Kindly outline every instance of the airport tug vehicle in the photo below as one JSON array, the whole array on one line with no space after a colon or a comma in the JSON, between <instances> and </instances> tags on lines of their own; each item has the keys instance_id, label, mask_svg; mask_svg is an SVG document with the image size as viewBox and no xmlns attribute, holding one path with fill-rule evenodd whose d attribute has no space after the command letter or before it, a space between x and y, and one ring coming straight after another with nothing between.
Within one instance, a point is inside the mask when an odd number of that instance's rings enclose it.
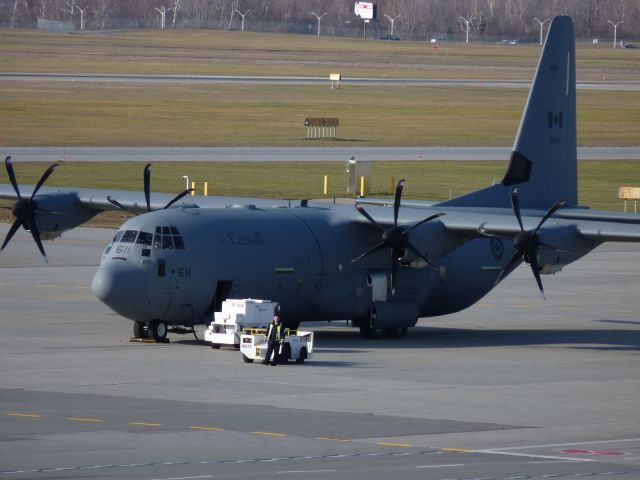
<instances>
[{"instance_id":1,"label":"airport tug vehicle","mask_svg":"<svg viewBox=\"0 0 640 480\"><path fill-rule=\"evenodd\" d=\"M278 355L278 363L285 363L292 359L297 363L302 363L306 360L311 358L313 354L314 335L312 331L293 330L285 329L285 338L279 349L274 353ZM268 346L266 340L266 328L247 328L242 331L240 349L242 354L242 358L245 363L251 363L255 360L264 361Z\"/></svg>"},{"instance_id":2,"label":"airport tug vehicle","mask_svg":"<svg viewBox=\"0 0 640 480\"><path fill-rule=\"evenodd\" d=\"M249 299L229 299L222 302L221 308L221 312L214 312L214 320L206 330L204 335L205 341L210 342L212 348L217 349L224 345L240 348L240 339L243 329L248 328L265 328L273 318L274 310L277 304L269 300Z\"/></svg>"}]
</instances>

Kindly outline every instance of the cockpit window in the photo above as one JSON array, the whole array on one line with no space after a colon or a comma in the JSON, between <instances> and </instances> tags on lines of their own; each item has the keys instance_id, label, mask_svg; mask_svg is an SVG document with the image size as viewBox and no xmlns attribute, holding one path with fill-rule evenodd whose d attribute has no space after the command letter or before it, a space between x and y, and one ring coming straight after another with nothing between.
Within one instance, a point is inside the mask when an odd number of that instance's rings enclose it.
<instances>
[{"instance_id":1,"label":"cockpit window","mask_svg":"<svg viewBox=\"0 0 640 480\"><path fill-rule=\"evenodd\" d=\"M125 243L134 243L138 234L138 231L132 230L125 230L120 240L120 242Z\"/></svg>"},{"instance_id":2,"label":"cockpit window","mask_svg":"<svg viewBox=\"0 0 640 480\"><path fill-rule=\"evenodd\" d=\"M114 243L119 242L124 232L122 231L118 231L115 235L112 241Z\"/></svg>"},{"instance_id":3,"label":"cockpit window","mask_svg":"<svg viewBox=\"0 0 640 480\"><path fill-rule=\"evenodd\" d=\"M183 239L178 229L173 226L163 226L161 227L156 227L155 232L156 232L153 238L153 247L156 248L168 249L185 250L185 245Z\"/></svg>"},{"instance_id":4,"label":"cockpit window","mask_svg":"<svg viewBox=\"0 0 640 480\"><path fill-rule=\"evenodd\" d=\"M152 245L153 235L153 234L147 232L141 231L139 235L138 236L136 243L144 245Z\"/></svg>"}]
</instances>

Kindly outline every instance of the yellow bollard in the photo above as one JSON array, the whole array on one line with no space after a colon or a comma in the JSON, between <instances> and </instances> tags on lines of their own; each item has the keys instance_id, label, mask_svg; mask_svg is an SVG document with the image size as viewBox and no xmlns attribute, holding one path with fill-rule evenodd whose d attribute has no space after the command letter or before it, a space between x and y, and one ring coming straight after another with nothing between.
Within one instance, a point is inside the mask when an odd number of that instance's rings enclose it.
<instances>
[{"instance_id":1,"label":"yellow bollard","mask_svg":"<svg viewBox=\"0 0 640 480\"><path fill-rule=\"evenodd\" d=\"M365 196L366 192L365 187L365 176L361 176L360 179L360 196Z\"/></svg>"},{"instance_id":2,"label":"yellow bollard","mask_svg":"<svg viewBox=\"0 0 640 480\"><path fill-rule=\"evenodd\" d=\"M329 176L328 175L324 175L323 188L323 195L327 195L328 193L329 180Z\"/></svg>"},{"instance_id":3,"label":"yellow bollard","mask_svg":"<svg viewBox=\"0 0 640 480\"><path fill-rule=\"evenodd\" d=\"M204 186L203 191L204 196L208 196L208 182L204 182Z\"/></svg>"},{"instance_id":4,"label":"yellow bollard","mask_svg":"<svg viewBox=\"0 0 640 480\"><path fill-rule=\"evenodd\" d=\"M196 182L194 181L191 182L191 186L192 192L191 190L191 195L194 196L196 195Z\"/></svg>"},{"instance_id":5,"label":"yellow bollard","mask_svg":"<svg viewBox=\"0 0 640 480\"><path fill-rule=\"evenodd\" d=\"M390 179L389 193L392 194L394 193L396 184L394 176L391 176Z\"/></svg>"}]
</instances>

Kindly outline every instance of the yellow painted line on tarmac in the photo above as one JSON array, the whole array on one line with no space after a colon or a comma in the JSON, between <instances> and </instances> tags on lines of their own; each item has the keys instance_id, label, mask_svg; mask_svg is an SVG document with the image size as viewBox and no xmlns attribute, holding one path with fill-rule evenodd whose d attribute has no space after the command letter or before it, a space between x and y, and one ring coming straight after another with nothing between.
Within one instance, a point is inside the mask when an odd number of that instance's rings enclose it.
<instances>
[{"instance_id":1,"label":"yellow painted line on tarmac","mask_svg":"<svg viewBox=\"0 0 640 480\"><path fill-rule=\"evenodd\" d=\"M351 442L351 440L347 439L343 439L331 437L317 437L314 439L324 441L332 441L347 442Z\"/></svg>"},{"instance_id":2,"label":"yellow painted line on tarmac","mask_svg":"<svg viewBox=\"0 0 640 480\"><path fill-rule=\"evenodd\" d=\"M416 445L411 444L407 444L390 442L377 442L378 445L386 446L403 447L413 447Z\"/></svg>"},{"instance_id":3,"label":"yellow painted line on tarmac","mask_svg":"<svg viewBox=\"0 0 640 480\"><path fill-rule=\"evenodd\" d=\"M91 422L98 423L104 421L101 419L91 418L71 417L67 417L67 420L73 421L84 422Z\"/></svg>"},{"instance_id":4,"label":"yellow painted line on tarmac","mask_svg":"<svg viewBox=\"0 0 640 480\"><path fill-rule=\"evenodd\" d=\"M460 453L473 453L477 450L458 448L441 448L440 450L445 452Z\"/></svg>"},{"instance_id":5,"label":"yellow painted line on tarmac","mask_svg":"<svg viewBox=\"0 0 640 480\"><path fill-rule=\"evenodd\" d=\"M289 435L283 433L267 432L262 432L258 431L257 432L253 432L251 433L258 435L273 436L284 437Z\"/></svg>"},{"instance_id":6,"label":"yellow painted line on tarmac","mask_svg":"<svg viewBox=\"0 0 640 480\"><path fill-rule=\"evenodd\" d=\"M191 426L188 428L196 430L219 431L223 431L225 429L223 428L216 427L200 426Z\"/></svg>"},{"instance_id":7,"label":"yellow painted line on tarmac","mask_svg":"<svg viewBox=\"0 0 640 480\"><path fill-rule=\"evenodd\" d=\"M576 307L558 307L559 310L568 311L580 311L583 309Z\"/></svg>"},{"instance_id":8,"label":"yellow painted line on tarmac","mask_svg":"<svg viewBox=\"0 0 640 480\"><path fill-rule=\"evenodd\" d=\"M57 285L45 284L35 284L34 287L47 288L58 288Z\"/></svg>"},{"instance_id":9,"label":"yellow painted line on tarmac","mask_svg":"<svg viewBox=\"0 0 640 480\"><path fill-rule=\"evenodd\" d=\"M37 414L19 413L8 413L5 415L9 416L20 417L37 418L41 418L41 415Z\"/></svg>"},{"instance_id":10,"label":"yellow painted line on tarmac","mask_svg":"<svg viewBox=\"0 0 640 480\"><path fill-rule=\"evenodd\" d=\"M158 423L136 422L128 422L128 424L132 425L143 426L158 427L163 425L159 423Z\"/></svg>"},{"instance_id":11,"label":"yellow painted line on tarmac","mask_svg":"<svg viewBox=\"0 0 640 480\"><path fill-rule=\"evenodd\" d=\"M629 314L633 313L629 310L619 309L614 309L610 310L611 313L622 314Z\"/></svg>"}]
</instances>

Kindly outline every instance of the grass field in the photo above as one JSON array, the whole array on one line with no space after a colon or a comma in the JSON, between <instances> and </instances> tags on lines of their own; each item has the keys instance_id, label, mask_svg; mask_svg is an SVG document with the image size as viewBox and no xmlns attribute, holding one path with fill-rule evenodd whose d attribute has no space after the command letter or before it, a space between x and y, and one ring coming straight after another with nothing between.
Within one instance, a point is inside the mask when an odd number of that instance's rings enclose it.
<instances>
[{"instance_id":1,"label":"grass field","mask_svg":"<svg viewBox=\"0 0 640 480\"><path fill-rule=\"evenodd\" d=\"M327 75L334 70L348 77L367 76L406 77L531 79L541 48L537 45L507 45L444 43L435 51L425 42L396 42L303 35L203 30L150 30L109 33L97 32L86 34L60 34L26 30L0 30L0 43L3 47L0 59L0 71L116 73L193 74L219 75L226 74L259 75ZM603 44L596 48L589 44L580 44L577 53L578 79L583 80L636 80L640 72L640 54L637 50L612 49Z\"/></svg>"},{"instance_id":2,"label":"grass field","mask_svg":"<svg viewBox=\"0 0 640 480\"><path fill-rule=\"evenodd\" d=\"M181 175L187 175L201 187L204 181L209 182L209 194L292 199L322 198L323 175L330 175L329 197L345 197L347 181L343 162L306 162L302 163L282 162L257 163L199 162L161 162L153 165L152 191L177 193L185 187ZM502 179L507 162L410 161L406 162L373 162L371 196L382 197L390 194L390 177L407 179L403 198L442 200L484 187ZM619 185L637 184L640 173L640 161L589 161L579 163L579 202L596 209L621 211L623 202L616 197ZM47 186L80 187L139 191L142 199L142 172L144 164L137 162L74 162L63 164L48 181ZM14 165L19 184L35 184L46 167L42 162L21 162ZM124 218L120 212L93 221L92 225L118 226ZM0 183L9 183L4 169L0 175Z\"/></svg>"},{"instance_id":3,"label":"grass field","mask_svg":"<svg viewBox=\"0 0 640 480\"><path fill-rule=\"evenodd\" d=\"M6 146L306 146L338 144L345 146L499 146L512 144L527 94L525 89L400 86L346 86L333 90L322 86L144 84L0 81L0 142ZM640 121L640 92L579 91L578 96L578 130L580 146L637 146ZM308 116L338 117L340 121L337 140L307 140L303 121Z\"/></svg>"}]
</instances>

